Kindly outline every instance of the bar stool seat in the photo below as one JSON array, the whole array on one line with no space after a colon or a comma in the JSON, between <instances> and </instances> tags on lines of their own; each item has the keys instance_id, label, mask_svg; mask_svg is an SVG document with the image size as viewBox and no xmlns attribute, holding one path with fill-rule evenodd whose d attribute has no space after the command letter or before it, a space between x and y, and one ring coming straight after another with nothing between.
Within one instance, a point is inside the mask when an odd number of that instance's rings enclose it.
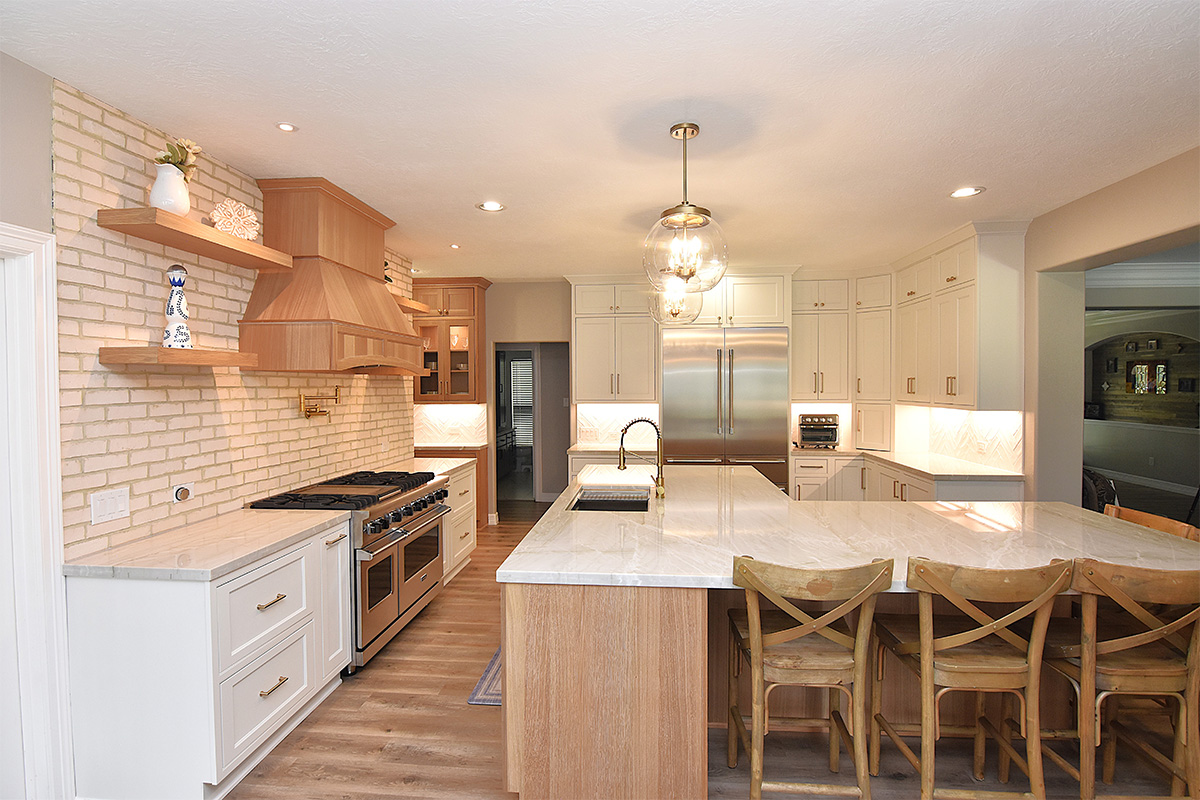
<instances>
[{"instance_id":1,"label":"bar stool seat","mask_svg":"<svg viewBox=\"0 0 1200 800\"><path fill-rule=\"evenodd\" d=\"M848 684L853 681L854 653L842 645L819 636L792 640L763 649L764 678L770 682L785 682L795 677L795 670L817 670L840 682ZM747 653L750 649L750 625L747 611L739 609L730 609L729 614L730 621L737 636L737 644ZM769 634L795 627L796 620L782 612L768 610L761 613L763 634ZM833 626L849 636L853 635L845 625Z\"/></svg>"},{"instance_id":2,"label":"bar stool seat","mask_svg":"<svg viewBox=\"0 0 1200 800\"><path fill-rule=\"evenodd\" d=\"M995 638L988 638L962 645L952 650L939 651L934 654L933 665L934 683L940 685L954 685L966 675L989 676L988 685L997 688L1019 688L1026 685L1028 676L1028 663L1026 658L1005 642ZM912 616L885 614L877 614L875 620L880 644L891 650L919 648L920 637L919 620ZM973 630L979 625L966 617L935 616L932 637L941 638ZM914 653L903 657L919 665L919 655Z\"/></svg>"}]
</instances>

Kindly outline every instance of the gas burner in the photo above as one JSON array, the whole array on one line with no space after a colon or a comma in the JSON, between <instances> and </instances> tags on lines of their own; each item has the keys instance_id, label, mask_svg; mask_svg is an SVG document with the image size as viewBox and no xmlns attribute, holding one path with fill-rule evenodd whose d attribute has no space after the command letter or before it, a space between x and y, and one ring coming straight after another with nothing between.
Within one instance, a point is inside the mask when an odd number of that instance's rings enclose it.
<instances>
[{"instance_id":1,"label":"gas burner","mask_svg":"<svg viewBox=\"0 0 1200 800\"><path fill-rule=\"evenodd\" d=\"M434 473L428 472L409 473L405 472L385 472L359 471L321 482L321 485L339 485L394 486L406 491L425 484L434 479Z\"/></svg>"},{"instance_id":2,"label":"gas burner","mask_svg":"<svg viewBox=\"0 0 1200 800\"><path fill-rule=\"evenodd\" d=\"M292 493L283 493L251 502L248 507L256 509L306 509L329 510L360 510L366 508L375 502L375 498L369 495L306 494Z\"/></svg>"}]
</instances>

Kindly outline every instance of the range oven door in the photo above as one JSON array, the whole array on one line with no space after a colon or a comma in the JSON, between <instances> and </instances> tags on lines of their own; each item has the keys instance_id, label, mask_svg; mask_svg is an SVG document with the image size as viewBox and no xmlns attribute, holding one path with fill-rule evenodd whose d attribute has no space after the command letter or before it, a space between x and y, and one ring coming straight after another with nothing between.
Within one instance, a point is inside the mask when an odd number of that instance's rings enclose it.
<instances>
[{"instance_id":1,"label":"range oven door","mask_svg":"<svg viewBox=\"0 0 1200 800\"><path fill-rule=\"evenodd\" d=\"M400 612L402 613L414 604L428 591L439 584L443 576L442 531L444 512L415 530L403 543L403 553L402 557L403 577L400 594Z\"/></svg>"},{"instance_id":2,"label":"range oven door","mask_svg":"<svg viewBox=\"0 0 1200 800\"><path fill-rule=\"evenodd\" d=\"M398 618L402 609L401 600L403 553L404 547L399 538L404 532L398 529L394 535L390 534L378 542L356 552L358 574L357 581L357 636L356 647L361 651Z\"/></svg>"}]
</instances>

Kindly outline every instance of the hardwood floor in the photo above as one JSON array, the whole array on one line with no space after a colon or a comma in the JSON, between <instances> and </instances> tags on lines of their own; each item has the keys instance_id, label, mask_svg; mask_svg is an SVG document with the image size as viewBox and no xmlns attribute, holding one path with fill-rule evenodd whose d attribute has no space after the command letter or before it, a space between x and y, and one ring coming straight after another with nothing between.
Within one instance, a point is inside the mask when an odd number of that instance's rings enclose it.
<instances>
[{"instance_id":1,"label":"hardwood floor","mask_svg":"<svg viewBox=\"0 0 1200 800\"><path fill-rule=\"evenodd\" d=\"M381 800L387 798L517 798L502 788L500 708L468 705L465 701L499 644L499 589L494 577L497 568L549 505L531 501L499 502L500 525L480 529L472 563L360 673L350 677L229 794L230 800ZM845 756L840 776L829 776L823 736L778 731L767 737L765 770L769 778L852 782L854 770ZM996 782L994 745L989 751L987 780L977 784L970 778L970 741L943 739L938 745L938 784L968 789L1009 789L1028 784L1014 767L1012 783L1006 787ZM725 730L712 728L709 735L709 797L747 797L749 782L748 758L744 753L736 770L725 767ZM875 800L912 800L919 795L919 781L895 748L884 744L881 776L871 782ZM1147 796L1166 794L1167 782L1119 750L1117 791ZM1078 784L1047 763L1048 798L1078 797Z\"/></svg>"}]
</instances>

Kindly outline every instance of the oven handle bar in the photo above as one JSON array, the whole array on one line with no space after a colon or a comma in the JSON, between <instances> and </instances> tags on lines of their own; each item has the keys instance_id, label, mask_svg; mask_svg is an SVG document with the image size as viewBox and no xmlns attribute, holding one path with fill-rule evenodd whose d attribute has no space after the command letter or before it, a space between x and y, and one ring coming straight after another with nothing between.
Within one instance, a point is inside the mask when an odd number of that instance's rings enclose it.
<instances>
[{"instance_id":1,"label":"oven handle bar","mask_svg":"<svg viewBox=\"0 0 1200 800\"><path fill-rule=\"evenodd\" d=\"M396 528L385 536L366 547L360 548L355 551L355 557L357 562L368 562L393 545L409 538L435 521L450 512L450 507L440 503L422 516L419 521L419 526L411 530L406 528Z\"/></svg>"}]
</instances>

